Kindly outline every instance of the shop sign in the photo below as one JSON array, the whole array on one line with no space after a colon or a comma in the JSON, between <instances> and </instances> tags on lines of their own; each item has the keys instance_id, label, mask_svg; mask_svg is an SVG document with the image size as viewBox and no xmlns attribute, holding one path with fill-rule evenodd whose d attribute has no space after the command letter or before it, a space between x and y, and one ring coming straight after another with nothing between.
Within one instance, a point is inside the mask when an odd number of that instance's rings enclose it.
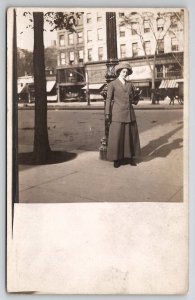
<instances>
[{"instance_id":1,"label":"shop sign","mask_svg":"<svg viewBox=\"0 0 195 300\"><path fill-rule=\"evenodd\" d=\"M152 77L151 72L149 66L134 66L136 67L132 67L133 71L133 72L129 77L130 80L136 80L151 79Z\"/></svg>"}]
</instances>

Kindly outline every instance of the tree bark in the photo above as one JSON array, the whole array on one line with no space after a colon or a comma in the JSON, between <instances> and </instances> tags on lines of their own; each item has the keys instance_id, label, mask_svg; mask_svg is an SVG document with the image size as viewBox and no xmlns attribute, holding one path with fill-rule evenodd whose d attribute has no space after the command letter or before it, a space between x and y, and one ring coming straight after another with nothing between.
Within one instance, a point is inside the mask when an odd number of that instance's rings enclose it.
<instances>
[{"instance_id":1,"label":"tree bark","mask_svg":"<svg viewBox=\"0 0 195 300\"><path fill-rule=\"evenodd\" d=\"M34 26L34 51L33 55L34 73L35 100L35 121L34 140L33 159L36 164L42 163L46 163L50 150L48 135L47 122L47 104L46 83L45 68L44 53L43 30L44 20L42 12L33 12Z\"/></svg>"}]
</instances>

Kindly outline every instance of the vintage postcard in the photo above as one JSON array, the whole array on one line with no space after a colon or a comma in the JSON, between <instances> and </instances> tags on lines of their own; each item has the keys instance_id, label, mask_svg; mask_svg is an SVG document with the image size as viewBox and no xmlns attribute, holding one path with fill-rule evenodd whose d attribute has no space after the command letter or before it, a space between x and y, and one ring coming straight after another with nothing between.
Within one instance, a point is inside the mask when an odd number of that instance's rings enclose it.
<instances>
[{"instance_id":1,"label":"vintage postcard","mask_svg":"<svg viewBox=\"0 0 195 300\"><path fill-rule=\"evenodd\" d=\"M188 86L189 81L188 64L188 11L184 8L70 8L14 7L7 10L7 290L11 293L60 294L186 294L188 290Z\"/></svg>"}]
</instances>

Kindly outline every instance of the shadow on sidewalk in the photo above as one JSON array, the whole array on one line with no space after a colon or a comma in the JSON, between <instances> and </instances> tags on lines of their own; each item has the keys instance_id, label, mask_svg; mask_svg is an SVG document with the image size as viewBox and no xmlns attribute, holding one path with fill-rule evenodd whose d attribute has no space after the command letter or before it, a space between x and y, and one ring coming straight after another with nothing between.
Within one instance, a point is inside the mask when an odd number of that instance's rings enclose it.
<instances>
[{"instance_id":1,"label":"shadow on sidewalk","mask_svg":"<svg viewBox=\"0 0 195 300\"><path fill-rule=\"evenodd\" d=\"M56 164L72 160L76 158L77 156L77 154L63 151L51 151L44 165L51 164ZM29 152L27 153L19 153L18 158L18 163L21 165L27 165L29 166L38 165L34 162L33 157L33 152Z\"/></svg>"},{"instance_id":2,"label":"shadow on sidewalk","mask_svg":"<svg viewBox=\"0 0 195 300\"><path fill-rule=\"evenodd\" d=\"M175 139L171 142L169 142L169 138L175 134L178 131L183 128L183 126L179 126L179 127L160 137L154 140L150 141L147 145L142 148L142 161L149 161L157 157L167 157L170 153L171 151L175 149L182 148L181 142L182 144L183 140L182 138Z\"/></svg>"}]
</instances>

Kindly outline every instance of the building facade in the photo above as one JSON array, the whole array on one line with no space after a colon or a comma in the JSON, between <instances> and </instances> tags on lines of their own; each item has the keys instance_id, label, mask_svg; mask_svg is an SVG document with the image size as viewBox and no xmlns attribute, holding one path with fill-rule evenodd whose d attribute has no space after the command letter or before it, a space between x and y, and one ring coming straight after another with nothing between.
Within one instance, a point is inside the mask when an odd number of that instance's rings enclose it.
<instances>
[{"instance_id":1,"label":"building facade","mask_svg":"<svg viewBox=\"0 0 195 300\"><path fill-rule=\"evenodd\" d=\"M167 86L169 89L169 80L175 80L175 88L177 85L177 79L182 80L183 76L184 29L184 25L182 12L176 13L171 12L166 14L155 12L156 13L126 11L125 13L116 11L117 47L118 57L119 61L129 62L132 65L133 73L130 78L135 85L141 88L145 97L149 97L151 93L152 81L155 79L155 87L160 87L163 80L167 80ZM58 91L58 101L66 101L72 99L82 99L87 91L89 92L91 99L101 99L100 90L106 82L105 78L106 70L107 53L106 32L106 12L101 10L92 10L83 14L81 18L77 21L77 32L71 33L65 30L59 30L57 39L58 55L57 77ZM154 78L151 77L154 73Z\"/></svg>"},{"instance_id":2,"label":"building facade","mask_svg":"<svg viewBox=\"0 0 195 300\"><path fill-rule=\"evenodd\" d=\"M30 75L26 75L24 76L18 77L17 82L17 87L18 101L20 102L27 103L31 103L35 101L35 97L34 80L34 76ZM55 70L47 68L45 71L46 79L46 85L47 101L50 102L56 102L57 100L56 81L56 77Z\"/></svg>"}]
</instances>

